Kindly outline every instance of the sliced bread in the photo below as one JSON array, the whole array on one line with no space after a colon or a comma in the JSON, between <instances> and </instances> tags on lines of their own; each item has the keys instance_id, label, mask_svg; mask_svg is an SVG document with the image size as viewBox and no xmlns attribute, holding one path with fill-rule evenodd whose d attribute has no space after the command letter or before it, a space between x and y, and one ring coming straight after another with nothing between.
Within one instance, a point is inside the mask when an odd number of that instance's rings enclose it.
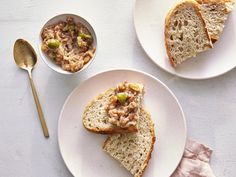
<instances>
[{"instance_id":1,"label":"sliced bread","mask_svg":"<svg viewBox=\"0 0 236 177\"><path fill-rule=\"evenodd\" d=\"M137 124L127 127L123 127L112 124L114 123L109 122L110 117L108 114L107 109L106 111L108 104L109 106L111 96L115 95L115 88L112 88L101 94L97 97L92 100L86 107L83 116L83 124L86 129L95 133L104 134L122 133L137 132L138 129ZM143 91L143 90L136 96L137 98L137 105L138 103L137 115L138 115L142 103Z\"/></svg>"},{"instance_id":2,"label":"sliced bread","mask_svg":"<svg viewBox=\"0 0 236 177\"><path fill-rule=\"evenodd\" d=\"M234 0L195 0L200 4L201 12L206 23L206 26L208 30L209 35L213 43L217 41L222 33L224 28L224 24L227 19L229 13L233 10Z\"/></svg>"},{"instance_id":3,"label":"sliced bread","mask_svg":"<svg viewBox=\"0 0 236 177\"><path fill-rule=\"evenodd\" d=\"M155 138L154 125L151 119L151 117L149 113L142 109L141 108L138 124L139 124L139 128L137 133L119 134L110 135L104 143L103 148L107 153L119 162L135 177L141 177L151 157L151 155L155 141Z\"/></svg>"},{"instance_id":4,"label":"sliced bread","mask_svg":"<svg viewBox=\"0 0 236 177\"><path fill-rule=\"evenodd\" d=\"M194 57L199 53L207 50L213 48L211 41L210 37L209 37L205 22L200 12L199 4L194 0L186 0L178 3L174 8L170 10L166 18L165 23L165 43L168 56L173 67L175 67L180 64L184 61L190 58Z\"/></svg>"}]
</instances>

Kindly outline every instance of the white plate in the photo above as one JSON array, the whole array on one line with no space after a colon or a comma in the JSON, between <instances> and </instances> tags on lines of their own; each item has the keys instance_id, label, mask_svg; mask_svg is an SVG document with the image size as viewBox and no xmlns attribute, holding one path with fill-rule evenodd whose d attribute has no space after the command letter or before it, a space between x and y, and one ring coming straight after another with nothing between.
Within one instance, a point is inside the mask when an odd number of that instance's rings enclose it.
<instances>
[{"instance_id":1,"label":"white plate","mask_svg":"<svg viewBox=\"0 0 236 177\"><path fill-rule=\"evenodd\" d=\"M166 53L164 41L164 23L167 12L170 10L177 1L178 0L136 0L134 12L134 22L137 35L140 42L143 48L152 61L163 69L170 73L184 78L195 79L205 79L215 77L225 73L233 69L236 65L236 54L235 50L236 44L236 10L233 11L226 22L226 26L220 39L213 47L215 48L201 54L197 57L189 60L184 63L176 69L172 68L170 64Z\"/></svg>"},{"instance_id":2,"label":"white plate","mask_svg":"<svg viewBox=\"0 0 236 177\"><path fill-rule=\"evenodd\" d=\"M102 135L94 134L85 130L82 124L82 116L85 106L92 98L108 89L125 80L135 82L139 82L145 84L144 107L151 113L155 126L155 130L157 138L152 155L152 157L143 177L168 177L176 168L182 156L186 139L186 125L184 115L180 105L171 91L161 82L152 76L138 71L122 69L124 70L113 70L104 72L96 75L90 78L72 92L65 103L61 112L58 127L58 138L60 150L63 158L68 168L75 177L112 177L131 176L128 172L102 150L102 145L107 135Z\"/></svg>"}]
</instances>

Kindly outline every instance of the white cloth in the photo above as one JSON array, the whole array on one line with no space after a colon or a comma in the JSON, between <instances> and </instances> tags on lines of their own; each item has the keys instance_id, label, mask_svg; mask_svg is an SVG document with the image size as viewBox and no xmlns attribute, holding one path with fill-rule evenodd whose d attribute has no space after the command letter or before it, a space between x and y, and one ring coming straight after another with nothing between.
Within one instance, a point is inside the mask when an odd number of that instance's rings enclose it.
<instances>
[{"instance_id":1,"label":"white cloth","mask_svg":"<svg viewBox=\"0 0 236 177\"><path fill-rule=\"evenodd\" d=\"M171 176L172 177L215 177L209 164L210 159L212 152L212 150L208 147L195 141L191 140L187 140L187 141L183 157L179 165L175 171Z\"/></svg>"}]
</instances>

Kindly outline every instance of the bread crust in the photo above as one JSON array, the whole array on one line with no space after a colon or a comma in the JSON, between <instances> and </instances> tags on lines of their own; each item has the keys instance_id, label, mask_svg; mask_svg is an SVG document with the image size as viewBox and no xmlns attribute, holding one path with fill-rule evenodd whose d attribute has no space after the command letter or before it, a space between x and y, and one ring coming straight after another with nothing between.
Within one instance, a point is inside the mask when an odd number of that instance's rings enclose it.
<instances>
[{"instance_id":1,"label":"bread crust","mask_svg":"<svg viewBox=\"0 0 236 177\"><path fill-rule=\"evenodd\" d=\"M174 14L176 10L181 8L185 6L191 6L195 9L196 13L200 18L204 26L205 32L209 41L210 41L209 47L212 48L210 36L209 37L208 31L206 27L206 24L200 11L202 11L201 10L198 3L194 0L184 0L186 1L182 1L176 4L168 13L165 20L165 27L164 31L165 41L165 45L167 53L168 56L171 64L174 68L178 65L175 63L175 59L172 56L170 52L170 46L169 48L167 40L168 38L168 29L170 28L170 24L171 18Z\"/></svg>"},{"instance_id":2,"label":"bread crust","mask_svg":"<svg viewBox=\"0 0 236 177\"><path fill-rule=\"evenodd\" d=\"M204 3L230 3L228 2L232 3L235 1L233 0L194 0L197 2L201 4Z\"/></svg>"},{"instance_id":3,"label":"bread crust","mask_svg":"<svg viewBox=\"0 0 236 177\"><path fill-rule=\"evenodd\" d=\"M150 151L148 153L147 159L145 161L142 167L143 167L142 172L143 173L139 176L134 176L137 177L142 177L145 170L148 164L150 159L151 159L151 156L154 146L156 140L154 127L154 123L152 122L150 113L146 111L146 112L148 115L149 120L148 120L150 124L150 129L152 136L152 141Z\"/></svg>"},{"instance_id":4,"label":"bread crust","mask_svg":"<svg viewBox=\"0 0 236 177\"><path fill-rule=\"evenodd\" d=\"M138 130L136 126L131 126L127 128L123 128L110 124L112 125L108 128L103 128L105 129L100 128L98 129L95 127L91 127L91 128L86 126L86 122L85 118L86 116L84 113L82 119L83 125L88 131L99 134L108 134L125 133L130 133L137 132ZM115 89L114 88L110 88L104 93L100 94L91 101L88 104L85 108L84 112L88 112L86 111L93 105L96 100L100 99L105 95L114 92Z\"/></svg>"},{"instance_id":5,"label":"bread crust","mask_svg":"<svg viewBox=\"0 0 236 177\"><path fill-rule=\"evenodd\" d=\"M149 150L147 158L142 165L142 172L140 176L133 176L136 177L142 177L145 170L148 164L150 159L151 159L151 155L153 150L156 139L155 134L154 124L151 119L151 116L149 112L145 111L145 109L141 108L142 109L141 112L143 111L144 112L147 114L148 121L150 125L150 129L152 137L152 138L151 142L152 140L150 151ZM105 141L103 144L102 148L105 149L105 147L110 140L112 138L109 136Z\"/></svg>"},{"instance_id":6,"label":"bread crust","mask_svg":"<svg viewBox=\"0 0 236 177\"><path fill-rule=\"evenodd\" d=\"M87 127L84 125L85 128L89 131L93 133L102 134L110 134L125 133L132 133L137 132L137 128L133 126L129 126L131 127L125 129L118 127L103 129L99 129L99 130L95 128L91 128L91 129Z\"/></svg>"}]
</instances>

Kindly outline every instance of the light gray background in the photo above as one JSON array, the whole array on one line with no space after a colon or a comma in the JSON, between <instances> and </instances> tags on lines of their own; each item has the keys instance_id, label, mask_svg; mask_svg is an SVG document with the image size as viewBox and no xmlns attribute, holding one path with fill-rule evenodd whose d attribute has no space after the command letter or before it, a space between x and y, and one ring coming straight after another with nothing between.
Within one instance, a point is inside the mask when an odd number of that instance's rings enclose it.
<instances>
[{"instance_id":1,"label":"light gray background","mask_svg":"<svg viewBox=\"0 0 236 177\"><path fill-rule=\"evenodd\" d=\"M169 74L159 68L150 60L142 49L136 36L133 21L133 14L134 0L124 1L101 0L97 1L91 0L22 0L2 0L0 4L0 73L1 77L0 82L0 177L73 177L66 168L59 152L57 137L57 126L59 114L65 100L70 92L79 84L96 73L106 69L127 67L142 70L155 76L165 83L174 93L180 101L186 116L188 129L188 136L212 147L214 151L211 163L215 175L219 177L234 177L236 173L236 81L236 70L214 79L198 81L182 79ZM26 72L19 69L15 66L12 53L13 44L17 38L28 39L38 52L37 42L40 29L47 19L57 14L66 12L78 14L86 18L94 26L98 39L98 52L95 60L92 65L79 75L65 76L54 72L44 64L40 57L33 75L50 133L50 139L47 140L43 137Z\"/></svg>"}]
</instances>

